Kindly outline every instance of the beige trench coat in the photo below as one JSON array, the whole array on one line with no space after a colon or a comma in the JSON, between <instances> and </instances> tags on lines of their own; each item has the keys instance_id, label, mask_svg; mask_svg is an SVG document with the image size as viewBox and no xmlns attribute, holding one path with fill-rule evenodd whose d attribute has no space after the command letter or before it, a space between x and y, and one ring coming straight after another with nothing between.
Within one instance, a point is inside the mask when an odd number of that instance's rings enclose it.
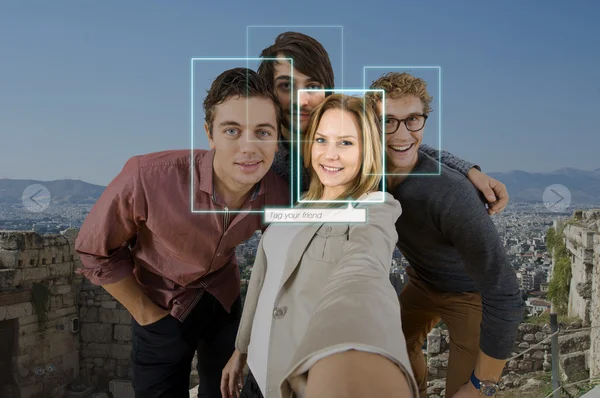
<instances>
[{"instance_id":1,"label":"beige trench coat","mask_svg":"<svg viewBox=\"0 0 600 398\"><path fill-rule=\"evenodd\" d=\"M286 264L267 264L262 239L259 245L247 292L244 308L235 346L243 354L248 352L254 315L268 266L285 266L273 311L273 320L268 351L267 389L265 397L303 397L308 371L316 357L333 348L351 345L355 348L384 355L399 365L406 375L416 397L418 391L411 370L401 326L399 302L395 291L389 280L392 257L397 238L395 223L401 213L401 205L390 194L377 192L368 195L385 195L385 203L358 204L357 208L367 208L367 223L358 224L338 223L321 223L309 224L300 231L287 255Z\"/></svg>"}]
</instances>

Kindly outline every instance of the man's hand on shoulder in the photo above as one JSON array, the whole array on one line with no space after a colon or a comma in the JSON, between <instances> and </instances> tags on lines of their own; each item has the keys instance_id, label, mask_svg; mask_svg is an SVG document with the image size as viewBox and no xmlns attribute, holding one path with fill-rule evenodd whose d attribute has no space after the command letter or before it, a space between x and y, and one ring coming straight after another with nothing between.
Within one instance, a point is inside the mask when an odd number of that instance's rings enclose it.
<instances>
[{"instance_id":1,"label":"man's hand on shoulder","mask_svg":"<svg viewBox=\"0 0 600 398\"><path fill-rule=\"evenodd\" d=\"M468 173L467 176L469 180L479 191L483 193L489 205L488 212L491 215L499 213L503 211L509 202L509 196L505 184L493 178L488 176L475 168L471 168Z\"/></svg>"}]
</instances>

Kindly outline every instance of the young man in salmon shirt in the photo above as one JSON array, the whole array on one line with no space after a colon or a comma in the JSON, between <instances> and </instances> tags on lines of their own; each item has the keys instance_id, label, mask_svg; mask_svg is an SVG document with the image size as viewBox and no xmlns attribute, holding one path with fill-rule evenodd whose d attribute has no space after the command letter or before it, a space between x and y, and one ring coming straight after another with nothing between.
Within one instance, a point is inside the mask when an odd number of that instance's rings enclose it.
<instances>
[{"instance_id":1,"label":"young man in salmon shirt","mask_svg":"<svg viewBox=\"0 0 600 398\"><path fill-rule=\"evenodd\" d=\"M239 269L235 257L235 247L250 238L255 231L263 228L262 214L229 211L263 210L265 206L286 206L290 203L287 183L270 170L277 149L281 122L281 110L269 87L259 75L244 67L223 72L213 83L204 101L205 127L211 150L193 150L193 161L190 150L166 151L131 157L95 204L81 228L75 245L84 266L81 273L93 283L101 285L132 314L132 350L133 384L136 397L187 397L192 359L198 349L199 397L220 398L221 371L232 353L241 313ZM219 212L198 214L191 212L190 195L195 210Z\"/></svg>"}]
</instances>

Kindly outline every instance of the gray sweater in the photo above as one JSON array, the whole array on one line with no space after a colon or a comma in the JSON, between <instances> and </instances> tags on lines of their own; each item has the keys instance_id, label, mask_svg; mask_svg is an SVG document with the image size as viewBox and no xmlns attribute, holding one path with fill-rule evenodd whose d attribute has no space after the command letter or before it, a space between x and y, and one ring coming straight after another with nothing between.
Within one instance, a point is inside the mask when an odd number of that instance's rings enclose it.
<instances>
[{"instance_id":1,"label":"gray sweater","mask_svg":"<svg viewBox=\"0 0 600 398\"><path fill-rule=\"evenodd\" d=\"M436 289L447 292L465 292L480 291L482 298L482 319L480 339L480 348L485 354L498 359L506 359L511 353L519 324L523 317L524 305L514 269L510 265L495 225L489 216L479 193L463 175L442 164L441 175L436 176L439 170L438 161L420 152L419 159L413 173L434 174L425 176L419 175L409 176L394 189L390 191L402 206L402 214L396 224L398 235L398 247L420 278Z\"/></svg>"}]
</instances>

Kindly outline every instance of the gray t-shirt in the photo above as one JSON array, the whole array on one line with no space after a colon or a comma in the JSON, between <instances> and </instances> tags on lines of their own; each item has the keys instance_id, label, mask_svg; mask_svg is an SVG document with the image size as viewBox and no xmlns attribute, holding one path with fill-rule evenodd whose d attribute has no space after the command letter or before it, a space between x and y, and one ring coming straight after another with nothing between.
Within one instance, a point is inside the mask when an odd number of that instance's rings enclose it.
<instances>
[{"instance_id":1,"label":"gray t-shirt","mask_svg":"<svg viewBox=\"0 0 600 398\"><path fill-rule=\"evenodd\" d=\"M441 175L437 176L439 168L438 161L420 152L418 162L411 174L432 174L409 176L395 188L390 191L402 206L402 214L396 224L398 235L398 247L420 278L436 289L447 292L463 292L480 291L482 298L483 315L481 327L480 347L485 354L498 359L506 359L511 353L519 324L522 320L524 306L515 272L510 264L496 228L488 213L480 194L466 177L446 166L441 166Z\"/></svg>"}]
</instances>

